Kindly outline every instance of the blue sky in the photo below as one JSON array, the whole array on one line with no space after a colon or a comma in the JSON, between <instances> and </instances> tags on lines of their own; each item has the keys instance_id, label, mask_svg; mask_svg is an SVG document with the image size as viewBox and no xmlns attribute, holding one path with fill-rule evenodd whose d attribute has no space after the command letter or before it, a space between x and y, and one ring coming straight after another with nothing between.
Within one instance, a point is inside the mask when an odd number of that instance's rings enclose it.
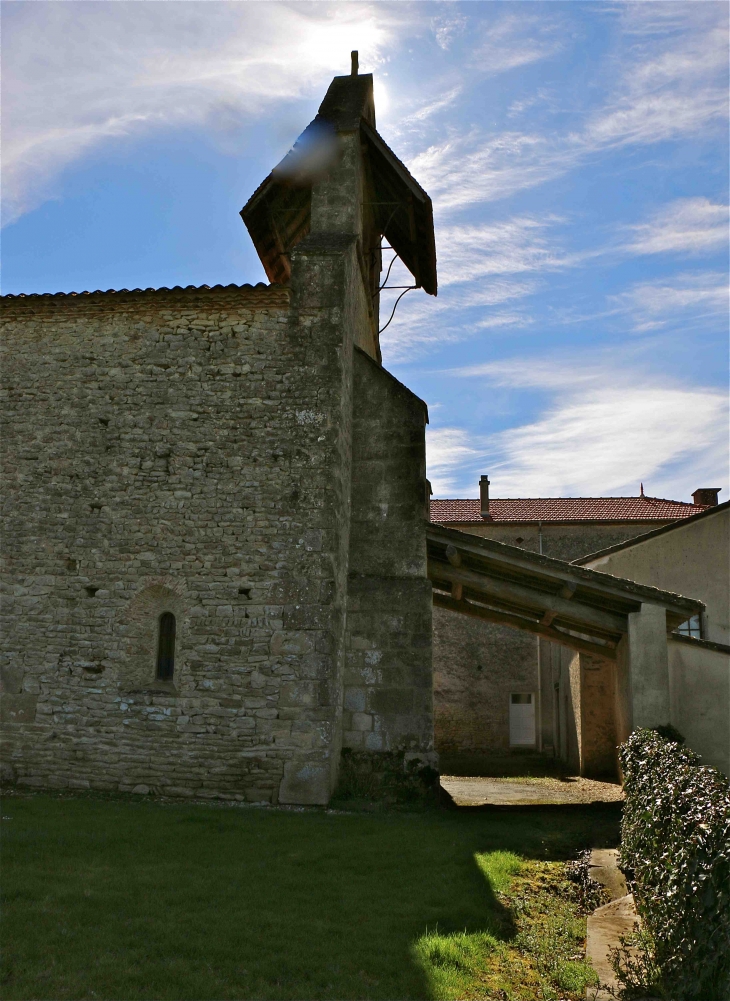
<instances>
[{"instance_id":1,"label":"blue sky","mask_svg":"<svg viewBox=\"0 0 730 1001\"><path fill-rule=\"evenodd\" d=\"M651 495L688 500L695 487L720 486L728 498L728 6L713 2L280 3L156 0L12 2L3 3L3 289L4 293L249 282L266 280L237 211L314 115L333 75L349 72L349 50L359 48L361 71L375 73L378 130L434 199L440 296L408 292L383 338L383 364L429 403L428 469L436 496L476 496L479 473L489 472L494 496L636 495L640 480Z\"/></svg>"}]
</instances>

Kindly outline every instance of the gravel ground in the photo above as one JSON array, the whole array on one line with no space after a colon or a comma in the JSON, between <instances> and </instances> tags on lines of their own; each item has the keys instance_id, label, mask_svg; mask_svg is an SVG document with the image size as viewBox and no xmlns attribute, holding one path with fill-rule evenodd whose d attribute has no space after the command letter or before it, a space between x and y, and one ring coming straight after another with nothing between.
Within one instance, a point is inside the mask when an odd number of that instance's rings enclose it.
<instances>
[{"instance_id":1,"label":"gravel ground","mask_svg":"<svg viewBox=\"0 0 730 1001\"><path fill-rule=\"evenodd\" d=\"M576 776L563 779L548 777L501 778L468 777L441 775L441 784L458 806L554 804L609 802L622 801L624 796L621 784L592 780Z\"/></svg>"}]
</instances>

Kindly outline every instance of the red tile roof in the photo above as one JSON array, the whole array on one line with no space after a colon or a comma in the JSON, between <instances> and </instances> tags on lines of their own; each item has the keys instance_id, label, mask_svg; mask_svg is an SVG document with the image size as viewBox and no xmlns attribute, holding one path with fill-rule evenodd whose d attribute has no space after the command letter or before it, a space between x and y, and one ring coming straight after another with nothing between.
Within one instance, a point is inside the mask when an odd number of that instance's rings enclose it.
<instances>
[{"instance_id":1,"label":"red tile roof","mask_svg":"<svg viewBox=\"0 0 730 1001\"><path fill-rule=\"evenodd\" d=\"M675 520L692 516L708 509L708 506L644 496L628 497L578 498L538 498L490 499L490 517L495 523L526 522L627 521ZM484 523L480 513L480 501L476 499L434 499L430 503L431 522L443 524L464 523Z\"/></svg>"}]
</instances>

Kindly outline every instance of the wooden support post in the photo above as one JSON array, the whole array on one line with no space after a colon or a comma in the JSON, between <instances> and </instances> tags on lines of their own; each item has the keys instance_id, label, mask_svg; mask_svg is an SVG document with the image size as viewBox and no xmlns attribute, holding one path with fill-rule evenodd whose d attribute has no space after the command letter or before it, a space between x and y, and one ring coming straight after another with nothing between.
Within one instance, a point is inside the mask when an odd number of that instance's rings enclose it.
<instances>
[{"instance_id":1,"label":"wooden support post","mask_svg":"<svg viewBox=\"0 0 730 1001\"><path fill-rule=\"evenodd\" d=\"M449 563L455 567L460 567L462 563L462 559L461 556L453 545L446 546L446 555Z\"/></svg>"}]
</instances>

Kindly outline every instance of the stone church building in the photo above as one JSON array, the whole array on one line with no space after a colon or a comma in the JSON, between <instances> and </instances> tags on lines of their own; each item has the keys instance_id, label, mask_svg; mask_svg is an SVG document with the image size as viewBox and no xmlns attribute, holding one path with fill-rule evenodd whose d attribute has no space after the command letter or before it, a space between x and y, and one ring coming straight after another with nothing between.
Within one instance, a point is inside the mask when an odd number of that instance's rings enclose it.
<instances>
[{"instance_id":1,"label":"stone church building","mask_svg":"<svg viewBox=\"0 0 730 1001\"><path fill-rule=\"evenodd\" d=\"M480 501L433 501L430 512L425 457L426 405L382 367L378 341L383 237L426 293L437 295L436 261L431 200L376 132L372 76L358 74L355 59L351 76L334 78L317 116L240 212L271 284L3 296L3 565L0 714L2 779L19 785L248 800L256 803L326 804L334 794L422 794L435 786L438 753L550 748L550 675L541 658L544 639L602 662L602 677L615 679L612 714L629 726L670 722L666 667L668 634L703 611L703 600L565 562L694 513L690 506L647 498L490 502L484 477ZM597 746L607 761L616 749L585 688L579 694L580 747ZM561 673L573 684L572 660Z\"/></svg>"},{"instance_id":2,"label":"stone church building","mask_svg":"<svg viewBox=\"0 0 730 1001\"><path fill-rule=\"evenodd\" d=\"M4 335L4 576L2 650L2 759L5 779L27 786L106 790L305 804L327 803L337 784L341 760L378 782L433 777L432 600L426 562L425 404L382 367L377 335L382 236L386 238L425 292L437 294L431 200L376 132L371 75L353 75L334 78L317 117L290 154L256 191L241 213L272 284L5 296L2 300Z\"/></svg>"}]
</instances>

